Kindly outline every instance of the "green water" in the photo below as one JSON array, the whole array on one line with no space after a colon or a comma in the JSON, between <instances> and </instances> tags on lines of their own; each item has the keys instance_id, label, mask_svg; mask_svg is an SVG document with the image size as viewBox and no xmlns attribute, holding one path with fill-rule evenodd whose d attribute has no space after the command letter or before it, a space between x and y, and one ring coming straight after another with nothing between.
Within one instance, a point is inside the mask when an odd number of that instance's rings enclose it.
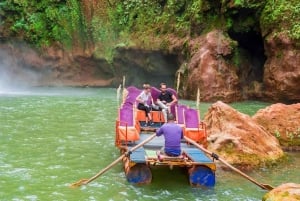
<instances>
[{"instance_id":1,"label":"green water","mask_svg":"<svg viewBox=\"0 0 300 201\"><path fill-rule=\"evenodd\" d=\"M73 189L69 188L70 184L84 178L89 178L93 176L119 156L119 151L114 146L114 124L118 104L115 89L63 88L41 88L28 90L0 92L0 200L28 200L32 201L39 200L106 200L114 201L123 200L171 200L175 201L186 200L211 201L259 201L266 192L244 178L232 172L225 172L218 169L216 177L217 181L216 186L212 189L191 188L188 184L186 174L180 169L153 169L153 180L150 185L138 186L128 184L123 173L121 164L119 164L88 185ZM247 173L261 182L276 186L289 182L300 183L299 171L300 161L300 153L289 153L290 158L285 163L270 169L262 169L258 172ZM250 110L248 114L253 114L258 109L266 106L266 103L254 102L245 102L234 106L244 112ZM210 104L201 103L201 112L205 113ZM193 101L183 101L193 106Z\"/></svg>"}]
</instances>

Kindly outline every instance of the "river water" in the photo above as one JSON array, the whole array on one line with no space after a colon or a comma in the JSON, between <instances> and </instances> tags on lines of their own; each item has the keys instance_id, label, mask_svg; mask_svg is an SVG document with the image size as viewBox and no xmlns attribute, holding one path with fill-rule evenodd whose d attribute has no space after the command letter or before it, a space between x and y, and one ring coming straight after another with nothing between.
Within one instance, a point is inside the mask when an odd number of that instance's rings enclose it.
<instances>
[{"instance_id":1,"label":"river water","mask_svg":"<svg viewBox=\"0 0 300 201\"><path fill-rule=\"evenodd\" d=\"M153 169L153 180L150 185L138 186L128 184L123 173L121 163L115 166L99 178L87 185L75 189L69 188L70 184L84 178L90 178L119 157L119 151L114 145L115 130L114 125L118 105L116 89L66 88L37 88L33 89L13 90L0 92L0 200L12 200L16 201L27 200L33 201L38 200L107 200L111 201L126 200L170 200L177 201L186 200L209 201L259 201L266 192L244 178L232 172L227 172L217 169L216 176L216 185L213 189L190 188L185 172L179 169ZM285 163L269 168L262 168L258 171L246 173L260 182L270 184L274 186L289 182L300 183L300 153L287 153L288 159ZM245 102L232 104L239 110L251 115L268 104L259 102ZM210 104L201 102L202 116ZM182 101L188 104L194 105L193 101Z\"/></svg>"}]
</instances>

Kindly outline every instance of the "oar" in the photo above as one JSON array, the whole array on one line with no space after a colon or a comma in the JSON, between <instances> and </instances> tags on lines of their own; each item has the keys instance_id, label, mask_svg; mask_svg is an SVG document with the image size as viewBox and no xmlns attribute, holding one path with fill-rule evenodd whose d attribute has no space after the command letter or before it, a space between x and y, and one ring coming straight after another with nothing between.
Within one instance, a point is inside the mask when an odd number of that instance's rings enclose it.
<instances>
[{"instance_id":1,"label":"oar","mask_svg":"<svg viewBox=\"0 0 300 201\"><path fill-rule=\"evenodd\" d=\"M123 160L122 159L130 154L134 151L142 146L153 139L156 135L155 133L148 138L143 141L139 144L133 147L129 150L127 151L123 154L121 156L106 167L100 171L95 175L89 179L82 179L77 182L74 183L69 186L74 188L83 185L85 185L96 179L119 162Z\"/></svg>"},{"instance_id":2,"label":"oar","mask_svg":"<svg viewBox=\"0 0 300 201\"><path fill-rule=\"evenodd\" d=\"M266 184L264 184L260 183L254 180L254 179L242 172L238 169L229 164L228 162L221 158L216 154L211 152L200 145L193 140L185 136L184 135L185 140L192 144L201 150L210 155L214 158L220 161L228 167L247 179L257 185L263 189L267 190L271 190L275 188L270 185Z\"/></svg>"}]
</instances>

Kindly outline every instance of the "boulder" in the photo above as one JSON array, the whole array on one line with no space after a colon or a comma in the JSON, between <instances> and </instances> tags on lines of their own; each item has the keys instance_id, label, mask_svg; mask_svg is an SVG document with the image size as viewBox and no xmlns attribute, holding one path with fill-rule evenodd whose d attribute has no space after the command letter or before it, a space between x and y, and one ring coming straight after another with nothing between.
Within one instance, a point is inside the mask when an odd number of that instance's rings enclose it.
<instances>
[{"instance_id":1,"label":"boulder","mask_svg":"<svg viewBox=\"0 0 300 201\"><path fill-rule=\"evenodd\" d=\"M300 199L300 184L290 183L285 183L287 184L283 184L275 188L266 194L264 196L262 200L263 201L299 201Z\"/></svg>"},{"instance_id":2,"label":"boulder","mask_svg":"<svg viewBox=\"0 0 300 201\"><path fill-rule=\"evenodd\" d=\"M260 126L249 116L241 113L221 101L218 101L211 106L205 116L204 120L207 125L208 139L208 149L218 154L230 163L238 166L244 169L248 169L264 165L277 160L283 157L284 153L282 150L276 137L275 137Z\"/></svg>"},{"instance_id":3,"label":"boulder","mask_svg":"<svg viewBox=\"0 0 300 201\"><path fill-rule=\"evenodd\" d=\"M233 49L237 44L226 35L226 34L219 30L214 30L204 35L196 38L189 41L189 51L191 55L191 58L186 68L186 70L182 69L183 74L188 75L184 88L185 93L183 96L188 99L195 99L197 89L200 88L202 101L212 101L221 100L226 102L239 101L242 97L240 91L239 78L237 74L237 67L226 61L226 57L230 57L233 53Z\"/></svg>"},{"instance_id":4,"label":"boulder","mask_svg":"<svg viewBox=\"0 0 300 201\"><path fill-rule=\"evenodd\" d=\"M288 105L284 104L278 103L265 108L266 109L260 109L252 118L255 122L263 127L270 133L279 139L280 144L286 149L295 149L300 150L300 103Z\"/></svg>"},{"instance_id":5,"label":"boulder","mask_svg":"<svg viewBox=\"0 0 300 201\"><path fill-rule=\"evenodd\" d=\"M294 103L299 102L300 98L300 59L300 54L299 47L297 47L296 42L288 38L288 36L284 34L271 34L266 37L265 44L265 49L267 60L264 66L264 78L265 96L270 100L278 102L282 101L286 102L288 100Z\"/></svg>"}]
</instances>

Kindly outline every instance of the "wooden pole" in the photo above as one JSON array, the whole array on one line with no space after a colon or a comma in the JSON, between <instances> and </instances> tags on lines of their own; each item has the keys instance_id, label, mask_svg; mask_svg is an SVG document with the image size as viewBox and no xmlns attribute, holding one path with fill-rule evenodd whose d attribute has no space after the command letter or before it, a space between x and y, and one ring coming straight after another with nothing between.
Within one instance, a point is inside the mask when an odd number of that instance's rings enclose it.
<instances>
[{"instance_id":1,"label":"wooden pole","mask_svg":"<svg viewBox=\"0 0 300 201\"><path fill-rule=\"evenodd\" d=\"M200 112L200 89L198 86L197 92L196 105L197 111L198 109L198 113L199 121L201 119Z\"/></svg>"},{"instance_id":2,"label":"wooden pole","mask_svg":"<svg viewBox=\"0 0 300 201\"><path fill-rule=\"evenodd\" d=\"M123 158L131 154L131 152L132 152L139 148L153 139L156 135L156 133L155 133L148 138L143 141L139 144L135 146L128 151L121 155L121 156L106 167L100 171L95 175L89 179L82 179L77 182L74 183L69 186L73 188L78 187L82 185L85 185L91 182L103 174L114 166L119 162L122 161Z\"/></svg>"},{"instance_id":3,"label":"wooden pole","mask_svg":"<svg viewBox=\"0 0 300 201\"><path fill-rule=\"evenodd\" d=\"M120 104L120 100L121 88L121 84L120 84L117 90L117 105L119 108Z\"/></svg>"},{"instance_id":4,"label":"wooden pole","mask_svg":"<svg viewBox=\"0 0 300 201\"><path fill-rule=\"evenodd\" d=\"M180 72L178 72L177 79L177 85L176 90L177 94L178 94L180 83Z\"/></svg>"}]
</instances>

